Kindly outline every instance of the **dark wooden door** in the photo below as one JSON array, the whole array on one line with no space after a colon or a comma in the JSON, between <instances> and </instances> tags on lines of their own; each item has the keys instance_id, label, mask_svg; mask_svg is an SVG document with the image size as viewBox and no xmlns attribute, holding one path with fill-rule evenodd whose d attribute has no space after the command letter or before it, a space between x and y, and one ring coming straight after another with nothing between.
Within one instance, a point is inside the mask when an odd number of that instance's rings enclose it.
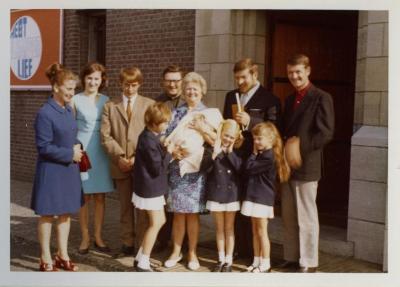
<instances>
[{"instance_id":1,"label":"dark wooden door","mask_svg":"<svg viewBox=\"0 0 400 287\"><path fill-rule=\"evenodd\" d=\"M283 101L294 90L287 79L286 68L287 57L295 53L304 53L310 57L311 65L311 72L310 79L313 84L330 93L333 97L335 112L335 129L334 140L324 150L324 175L319 184L317 201L321 223L342 227L346 227L347 223L351 138L353 130L354 100L356 56L358 11L267 11L267 29L268 33L266 57L266 68L265 72L266 86Z\"/></svg>"}]
</instances>

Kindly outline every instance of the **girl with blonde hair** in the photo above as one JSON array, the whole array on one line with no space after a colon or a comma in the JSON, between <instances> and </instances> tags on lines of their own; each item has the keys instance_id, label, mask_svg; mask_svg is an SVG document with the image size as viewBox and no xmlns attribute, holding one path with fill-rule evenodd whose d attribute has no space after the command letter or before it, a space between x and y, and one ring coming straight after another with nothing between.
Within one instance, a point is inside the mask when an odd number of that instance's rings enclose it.
<instances>
[{"instance_id":1,"label":"girl with blonde hair","mask_svg":"<svg viewBox=\"0 0 400 287\"><path fill-rule=\"evenodd\" d=\"M229 119L222 122L218 130L213 152L211 156L210 147L203 160L202 167L208 170L208 174L206 187L207 201L206 205L207 209L211 211L215 221L216 231L216 240L218 252L218 262L212 270L214 272L232 272L232 267L234 244L234 224L236 212L240 209L240 194L241 186L239 176L242 165L242 159L237 152L237 148L239 148L243 139L239 125L235 120Z\"/></svg>"},{"instance_id":2,"label":"girl with blonde hair","mask_svg":"<svg viewBox=\"0 0 400 287\"><path fill-rule=\"evenodd\" d=\"M247 183L245 189L245 199L240 210L243 215L251 217L253 238L253 245L254 259L252 264L247 269L248 272L258 273L261 272L270 272L270 245L267 228L268 219L274 217L274 213L273 209L276 190L276 177L281 182L287 181L290 173L289 167L284 156L282 141L277 128L270 122L262 122L253 127L252 131L253 141L253 152L247 160L243 167L245 175L247 176Z\"/></svg>"}]
</instances>

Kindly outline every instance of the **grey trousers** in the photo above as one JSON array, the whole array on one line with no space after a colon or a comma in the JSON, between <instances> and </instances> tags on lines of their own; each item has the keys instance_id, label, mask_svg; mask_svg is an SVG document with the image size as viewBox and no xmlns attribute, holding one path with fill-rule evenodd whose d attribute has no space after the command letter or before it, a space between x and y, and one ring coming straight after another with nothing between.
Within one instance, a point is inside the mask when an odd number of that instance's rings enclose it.
<instances>
[{"instance_id":1,"label":"grey trousers","mask_svg":"<svg viewBox=\"0 0 400 287\"><path fill-rule=\"evenodd\" d=\"M284 259L288 261L298 261L301 267L318 267L318 261L319 229L318 213L316 201L318 181L309 182L305 181L290 180L282 185L282 197L281 201L282 207L282 216L284 232Z\"/></svg>"}]
</instances>

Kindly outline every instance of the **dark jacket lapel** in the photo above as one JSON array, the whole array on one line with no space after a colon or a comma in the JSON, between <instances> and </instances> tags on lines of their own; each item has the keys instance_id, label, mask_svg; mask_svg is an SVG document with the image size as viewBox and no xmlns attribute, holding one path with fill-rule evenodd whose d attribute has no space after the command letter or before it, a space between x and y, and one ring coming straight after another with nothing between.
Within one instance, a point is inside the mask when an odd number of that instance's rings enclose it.
<instances>
[{"instance_id":1,"label":"dark jacket lapel","mask_svg":"<svg viewBox=\"0 0 400 287\"><path fill-rule=\"evenodd\" d=\"M288 121L287 128L289 128L305 111L314 98L313 95L313 86L311 86L307 93L304 97L299 105L292 114ZM290 106L288 106L289 109L293 109L293 107L295 99L295 95L293 95L290 100L286 103Z\"/></svg>"}]
</instances>

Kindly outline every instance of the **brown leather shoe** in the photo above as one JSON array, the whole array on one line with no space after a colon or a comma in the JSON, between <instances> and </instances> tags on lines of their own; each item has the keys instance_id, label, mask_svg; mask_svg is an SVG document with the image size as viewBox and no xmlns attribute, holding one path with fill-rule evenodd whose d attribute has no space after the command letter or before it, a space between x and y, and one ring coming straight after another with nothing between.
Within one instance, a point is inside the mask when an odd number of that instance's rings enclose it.
<instances>
[{"instance_id":1,"label":"brown leather shoe","mask_svg":"<svg viewBox=\"0 0 400 287\"><path fill-rule=\"evenodd\" d=\"M298 272L303 273L315 273L317 271L317 267L300 267L298 271Z\"/></svg>"},{"instance_id":2,"label":"brown leather shoe","mask_svg":"<svg viewBox=\"0 0 400 287\"><path fill-rule=\"evenodd\" d=\"M286 271L287 272L296 272L300 267L298 262L290 261L285 261L279 265L275 266L274 269L282 269Z\"/></svg>"}]
</instances>

